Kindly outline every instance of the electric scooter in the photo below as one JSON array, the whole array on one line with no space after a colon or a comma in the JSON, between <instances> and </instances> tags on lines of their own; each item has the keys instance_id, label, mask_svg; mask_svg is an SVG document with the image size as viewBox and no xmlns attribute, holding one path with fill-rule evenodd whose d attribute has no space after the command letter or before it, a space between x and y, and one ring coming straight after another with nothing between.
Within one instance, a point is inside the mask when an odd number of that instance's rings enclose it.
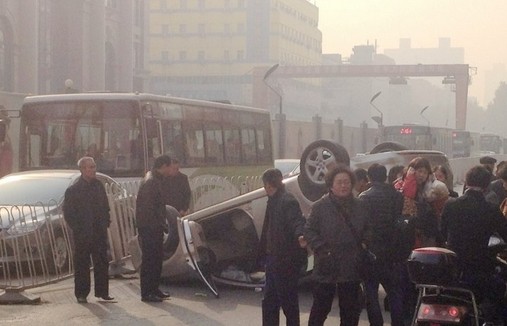
<instances>
[{"instance_id":1,"label":"electric scooter","mask_svg":"<svg viewBox=\"0 0 507 326\"><path fill-rule=\"evenodd\" d=\"M461 273L458 267L456 254L452 251L444 248L434 247L427 247L413 250L407 262L410 278L418 290L418 296L414 314L411 325L426 325L430 326L445 325L473 325L477 326L485 324L481 309L481 304L473 292L464 287L460 279ZM491 237L489 245L492 259L496 259L496 270L504 279L507 272L507 262L500 257L506 252L507 246L500 237Z\"/></svg>"}]
</instances>

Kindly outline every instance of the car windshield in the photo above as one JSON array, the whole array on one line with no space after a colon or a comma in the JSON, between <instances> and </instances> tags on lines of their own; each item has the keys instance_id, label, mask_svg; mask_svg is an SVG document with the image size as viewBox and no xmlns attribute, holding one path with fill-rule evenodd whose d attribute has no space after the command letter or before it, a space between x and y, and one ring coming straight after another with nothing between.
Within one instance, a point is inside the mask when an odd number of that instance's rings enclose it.
<instances>
[{"instance_id":1,"label":"car windshield","mask_svg":"<svg viewBox=\"0 0 507 326\"><path fill-rule=\"evenodd\" d=\"M64 195L66 188L70 185L70 180L66 178L54 178L50 179L46 178L32 178L28 179L20 178L9 177L0 179L0 206L23 205L34 205L38 203L49 204L52 199L60 202Z\"/></svg>"}]
</instances>

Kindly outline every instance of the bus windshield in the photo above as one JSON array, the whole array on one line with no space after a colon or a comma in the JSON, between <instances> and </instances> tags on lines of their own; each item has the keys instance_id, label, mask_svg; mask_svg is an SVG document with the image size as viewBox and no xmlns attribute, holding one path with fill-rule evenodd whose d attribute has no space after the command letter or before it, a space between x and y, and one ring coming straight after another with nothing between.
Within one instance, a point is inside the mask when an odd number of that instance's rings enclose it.
<instances>
[{"instance_id":1,"label":"bus windshield","mask_svg":"<svg viewBox=\"0 0 507 326\"><path fill-rule=\"evenodd\" d=\"M383 141L391 141L400 143L404 145L410 149L425 149L429 150L432 149L431 142L431 135L429 131L428 127L418 126L403 125L401 126L392 126L384 127L383 134Z\"/></svg>"},{"instance_id":2,"label":"bus windshield","mask_svg":"<svg viewBox=\"0 0 507 326\"><path fill-rule=\"evenodd\" d=\"M501 136L490 134L481 134L480 139L480 150L486 152L493 152L497 154L501 153L502 141L500 137Z\"/></svg>"},{"instance_id":3,"label":"bus windshield","mask_svg":"<svg viewBox=\"0 0 507 326\"><path fill-rule=\"evenodd\" d=\"M134 175L142 175L143 144L140 138L140 125L139 114L134 101L101 102L91 101L79 102L44 103L25 106L22 111L22 122L24 133L22 140L20 168L26 170L46 168L51 169L77 169L76 162L81 156L90 156L96 159L97 170L113 176Z\"/></svg>"}]
</instances>

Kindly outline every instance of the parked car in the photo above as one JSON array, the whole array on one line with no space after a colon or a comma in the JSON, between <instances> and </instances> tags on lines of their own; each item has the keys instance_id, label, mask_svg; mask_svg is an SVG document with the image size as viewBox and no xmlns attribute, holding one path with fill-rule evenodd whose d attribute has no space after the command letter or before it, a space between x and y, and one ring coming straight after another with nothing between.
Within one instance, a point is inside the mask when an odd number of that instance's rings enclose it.
<instances>
[{"instance_id":1,"label":"parked car","mask_svg":"<svg viewBox=\"0 0 507 326\"><path fill-rule=\"evenodd\" d=\"M1 243L0 264L29 262L40 267L44 265L44 270L53 273L57 272L64 273L70 270L71 263L69 250L72 242L62 215L62 206L65 190L78 180L81 174L79 170L39 170L8 174L0 179L0 237ZM107 175L97 173L97 177L103 184L113 188L118 194L118 201L125 197L125 193L119 184Z\"/></svg>"},{"instance_id":2,"label":"parked car","mask_svg":"<svg viewBox=\"0 0 507 326\"><path fill-rule=\"evenodd\" d=\"M171 248L171 252L167 252L163 264L162 276L168 278L184 275L188 276L190 270L195 270L211 291L218 297L218 290L215 284L220 283L249 287L259 287L263 285L262 273L251 273L258 270L257 261L260 234L262 229L267 199L264 189L259 189L203 209L173 221L173 230L167 238L165 248ZM444 164L450 169L447 158L443 153L434 151L422 151L400 150L358 156L351 160L346 150L338 144L325 140L319 140L312 143L305 149L299 162L300 174L283 179L286 189L295 195L299 202L304 215L308 216L312 204L327 191L324 180L324 176L328 170L338 163L348 164L352 168L361 167L365 168L374 163L380 163L390 167L397 164L408 165L411 159L417 156L423 156L429 159L432 164ZM136 240L133 239L131 249L134 265L139 267L141 254ZM306 272L312 269L312 257L310 253Z\"/></svg>"}]
</instances>

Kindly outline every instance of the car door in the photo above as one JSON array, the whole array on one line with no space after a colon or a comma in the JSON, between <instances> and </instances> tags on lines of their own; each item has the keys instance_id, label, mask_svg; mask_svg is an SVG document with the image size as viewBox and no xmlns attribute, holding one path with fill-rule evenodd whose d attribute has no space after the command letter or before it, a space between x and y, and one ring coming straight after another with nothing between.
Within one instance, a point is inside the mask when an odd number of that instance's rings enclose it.
<instances>
[{"instance_id":1,"label":"car door","mask_svg":"<svg viewBox=\"0 0 507 326\"><path fill-rule=\"evenodd\" d=\"M201 226L196 222L182 216L178 225L178 231L182 249L186 257L187 262L198 274L200 278L205 284L215 297L219 298L219 293L211 274L211 269L214 259L211 251L206 248L205 239L202 239L201 235L203 234Z\"/></svg>"}]
</instances>

